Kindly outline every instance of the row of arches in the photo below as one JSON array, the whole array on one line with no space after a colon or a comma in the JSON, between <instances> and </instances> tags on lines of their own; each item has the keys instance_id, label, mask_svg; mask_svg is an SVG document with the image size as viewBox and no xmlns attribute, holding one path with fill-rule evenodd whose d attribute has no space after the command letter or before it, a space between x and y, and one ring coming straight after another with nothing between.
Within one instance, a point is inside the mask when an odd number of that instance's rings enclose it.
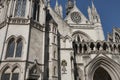
<instances>
[{"instance_id":1,"label":"row of arches","mask_svg":"<svg viewBox=\"0 0 120 80\"><path fill-rule=\"evenodd\" d=\"M99 51L100 50L107 51L111 53L120 53L120 44L113 43L107 42L84 42L78 43L73 41L73 47L75 52L78 53L82 53L94 51L98 50Z\"/></svg>"}]
</instances>

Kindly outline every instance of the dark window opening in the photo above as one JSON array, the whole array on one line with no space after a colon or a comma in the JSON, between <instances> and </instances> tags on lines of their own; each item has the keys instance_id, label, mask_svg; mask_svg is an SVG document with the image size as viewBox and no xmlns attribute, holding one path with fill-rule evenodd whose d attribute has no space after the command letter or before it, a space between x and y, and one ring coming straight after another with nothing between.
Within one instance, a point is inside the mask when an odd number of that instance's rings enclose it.
<instances>
[{"instance_id":1,"label":"dark window opening","mask_svg":"<svg viewBox=\"0 0 120 80\"><path fill-rule=\"evenodd\" d=\"M106 70L101 67L100 67L95 71L94 75L93 80L112 80L109 74Z\"/></svg>"},{"instance_id":2,"label":"dark window opening","mask_svg":"<svg viewBox=\"0 0 120 80\"><path fill-rule=\"evenodd\" d=\"M17 42L16 53L15 57L21 57L22 51L22 45L23 47L22 39L21 38L17 40Z\"/></svg>"},{"instance_id":3,"label":"dark window opening","mask_svg":"<svg viewBox=\"0 0 120 80\"><path fill-rule=\"evenodd\" d=\"M8 42L7 52L6 55L6 59L8 57L13 57L14 55L15 42L15 39L13 38L9 40L11 41Z\"/></svg>"}]
</instances>

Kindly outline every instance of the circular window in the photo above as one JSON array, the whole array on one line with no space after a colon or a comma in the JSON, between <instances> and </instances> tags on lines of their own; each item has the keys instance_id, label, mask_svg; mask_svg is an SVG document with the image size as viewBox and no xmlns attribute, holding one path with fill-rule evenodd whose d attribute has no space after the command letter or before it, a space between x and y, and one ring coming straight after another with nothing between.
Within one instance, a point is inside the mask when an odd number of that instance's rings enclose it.
<instances>
[{"instance_id":1,"label":"circular window","mask_svg":"<svg viewBox=\"0 0 120 80\"><path fill-rule=\"evenodd\" d=\"M78 12L74 12L72 13L71 14L71 18L73 22L78 23L81 21L81 17L79 13Z\"/></svg>"}]
</instances>

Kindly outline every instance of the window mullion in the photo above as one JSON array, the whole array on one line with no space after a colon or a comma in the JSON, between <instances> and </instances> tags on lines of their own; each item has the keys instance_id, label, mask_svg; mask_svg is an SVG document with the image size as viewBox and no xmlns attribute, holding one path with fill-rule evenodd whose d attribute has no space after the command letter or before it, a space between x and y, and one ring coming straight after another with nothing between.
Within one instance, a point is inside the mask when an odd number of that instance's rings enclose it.
<instances>
[{"instance_id":1,"label":"window mullion","mask_svg":"<svg viewBox=\"0 0 120 80\"><path fill-rule=\"evenodd\" d=\"M10 79L8 80L12 80L12 76L13 72L11 72L10 75Z\"/></svg>"}]
</instances>

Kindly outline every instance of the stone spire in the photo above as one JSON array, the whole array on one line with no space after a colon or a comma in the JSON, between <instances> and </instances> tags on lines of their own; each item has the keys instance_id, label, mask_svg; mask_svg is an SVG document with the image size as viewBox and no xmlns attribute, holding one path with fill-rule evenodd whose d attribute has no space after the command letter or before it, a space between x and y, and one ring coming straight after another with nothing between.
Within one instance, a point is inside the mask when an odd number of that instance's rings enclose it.
<instances>
[{"instance_id":1,"label":"stone spire","mask_svg":"<svg viewBox=\"0 0 120 80\"><path fill-rule=\"evenodd\" d=\"M56 0L56 4L54 9L57 14L62 17L63 13L62 15L62 5L60 5L58 4L58 0Z\"/></svg>"},{"instance_id":2,"label":"stone spire","mask_svg":"<svg viewBox=\"0 0 120 80\"><path fill-rule=\"evenodd\" d=\"M98 13L94 4L93 0L92 0L92 4L91 13L92 18L91 18L93 23L97 23L101 22L100 17Z\"/></svg>"},{"instance_id":3,"label":"stone spire","mask_svg":"<svg viewBox=\"0 0 120 80\"><path fill-rule=\"evenodd\" d=\"M95 6L93 0L92 1L92 8L95 9Z\"/></svg>"},{"instance_id":4,"label":"stone spire","mask_svg":"<svg viewBox=\"0 0 120 80\"><path fill-rule=\"evenodd\" d=\"M66 15L68 15L71 10L72 9L74 5L73 0L68 0L67 2L66 11Z\"/></svg>"}]
</instances>

